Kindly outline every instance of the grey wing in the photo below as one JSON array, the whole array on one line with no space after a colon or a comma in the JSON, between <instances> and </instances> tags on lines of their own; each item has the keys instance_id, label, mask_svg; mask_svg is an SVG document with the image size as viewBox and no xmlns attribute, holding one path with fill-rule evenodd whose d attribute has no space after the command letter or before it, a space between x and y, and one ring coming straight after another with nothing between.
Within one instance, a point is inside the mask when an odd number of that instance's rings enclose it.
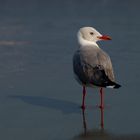
<instances>
[{"instance_id":1,"label":"grey wing","mask_svg":"<svg viewBox=\"0 0 140 140\"><path fill-rule=\"evenodd\" d=\"M114 77L113 70L110 58L106 53L102 52L97 52L93 54L91 51L92 55L88 53L84 53L84 55L81 51L77 51L74 55L73 60L73 69L76 76L76 78L80 83L88 85L89 84L93 84L99 86L106 86L110 81L114 81Z\"/></svg>"},{"instance_id":2,"label":"grey wing","mask_svg":"<svg viewBox=\"0 0 140 140\"><path fill-rule=\"evenodd\" d=\"M115 79L112 65L110 57L104 52L101 50L102 51L98 53L97 56L98 61L99 65L103 66L103 68L106 74L111 81L115 81Z\"/></svg>"},{"instance_id":3,"label":"grey wing","mask_svg":"<svg viewBox=\"0 0 140 140\"><path fill-rule=\"evenodd\" d=\"M81 52L82 51L76 51L75 55L74 53L73 62L73 70L76 77L75 77L78 82L82 84L88 85L92 84L96 84L98 80L99 84L102 77L104 77L101 75L103 74L99 72L97 67L99 67L98 65L97 64L93 66L93 64L90 64L91 61L88 62L90 63L86 62L86 59L82 59L84 58ZM100 69L101 67L100 65ZM99 75L100 73L100 77Z\"/></svg>"},{"instance_id":4,"label":"grey wing","mask_svg":"<svg viewBox=\"0 0 140 140\"><path fill-rule=\"evenodd\" d=\"M85 65L89 65L93 67L95 67L99 65L100 65L105 72L105 73L111 81L115 81L113 70L113 69L110 57L102 50L97 48L95 49L96 48L89 50L82 50L81 53L81 60L84 66ZM91 76L90 73L91 75L92 71L89 67L89 74L90 72L89 76Z\"/></svg>"}]
</instances>

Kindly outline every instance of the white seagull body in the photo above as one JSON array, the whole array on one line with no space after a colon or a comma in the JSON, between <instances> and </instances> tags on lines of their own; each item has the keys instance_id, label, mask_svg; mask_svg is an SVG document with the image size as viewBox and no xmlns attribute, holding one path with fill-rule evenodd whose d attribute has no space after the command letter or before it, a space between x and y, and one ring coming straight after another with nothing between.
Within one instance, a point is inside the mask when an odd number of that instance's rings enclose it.
<instances>
[{"instance_id":1,"label":"white seagull body","mask_svg":"<svg viewBox=\"0 0 140 140\"><path fill-rule=\"evenodd\" d=\"M79 30L78 35L79 48L75 53L73 59L73 68L76 79L82 84L83 88L83 102L82 107L85 108L84 105L85 92L85 87L88 86L92 87L97 86L101 88L102 91L102 88L118 88L121 86L115 82L115 81L112 64L109 56L101 49L99 47L96 42L102 40L110 40L112 39L108 36L102 35L92 27L84 27Z\"/></svg>"}]
</instances>

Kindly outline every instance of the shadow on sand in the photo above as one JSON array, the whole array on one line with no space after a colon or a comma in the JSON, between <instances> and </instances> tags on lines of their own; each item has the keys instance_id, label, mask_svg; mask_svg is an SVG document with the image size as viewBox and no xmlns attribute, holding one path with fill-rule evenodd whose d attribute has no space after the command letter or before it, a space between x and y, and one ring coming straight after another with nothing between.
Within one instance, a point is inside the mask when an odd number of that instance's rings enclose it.
<instances>
[{"instance_id":1,"label":"shadow on sand","mask_svg":"<svg viewBox=\"0 0 140 140\"><path fill-rule=\"evenodd\" d=\"M61 113L81 113L79 107L79 105L75 103L68 101L61 100L52 98L37 96L26 96L22 95L24 96L20 95L21 96L17 95L10 95L12 96L8 96L8 98L18 99L24 101L22 102L26 102L26 103L38 106L40 106L53 109L55 110L59 110L63 112Z\"/></svg>"},{"instance_id":2,"label":"shadow on sand","mask_svg":"<svg viewBox=\"0 0 140 140\"><path fill-rule=\"evenodd\" d=\"M110 140L140 140L140 136L139 134L127 135L115 135L109 132L104 129L104 110L100 109L100 129L95 129L89 130L87 124L85 113L85 112L83 109L81 114L81 109L80 109L78 104L68 101L60 100L52 98L37 96L25 96L19 95L21 96L15 95L10 95L12 96L8 96L8 98L17 99L17 100L21 100L26 103L38 106L40 106L53 109L55 110L59 110L66 114L74 113L78 113L82 115L83 122L83 129L84 131L80 133L73 138L75 140Z\"/></svg>"}]
</instances>

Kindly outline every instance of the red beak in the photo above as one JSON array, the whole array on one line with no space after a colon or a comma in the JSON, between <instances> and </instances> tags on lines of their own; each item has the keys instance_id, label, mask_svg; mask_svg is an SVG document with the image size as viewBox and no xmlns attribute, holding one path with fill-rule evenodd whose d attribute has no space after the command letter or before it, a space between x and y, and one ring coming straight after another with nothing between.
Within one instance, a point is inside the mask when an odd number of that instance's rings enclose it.
<instances>
[{"instance_id":1,"label":"red beak","mask_svg":"<svg viewBox=\"0 0 140 140\"><path fill-rule=\"evenodd\" d=\"M102 40L111 40L111 37L106 35L103 35L101 36L96 37Z\"/></svg>"}]
</instances>

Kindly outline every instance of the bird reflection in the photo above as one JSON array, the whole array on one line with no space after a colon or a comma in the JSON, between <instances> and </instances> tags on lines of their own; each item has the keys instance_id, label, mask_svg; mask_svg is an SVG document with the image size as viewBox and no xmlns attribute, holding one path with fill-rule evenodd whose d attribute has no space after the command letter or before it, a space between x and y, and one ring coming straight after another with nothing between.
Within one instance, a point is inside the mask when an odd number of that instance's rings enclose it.
<instances>
[{"instance_id":1,"label":"bird reflection","mask_svg":"<svg viewBox=\"0 0 140 140\"><path fill-rule=\"evenodd\" d=\"M100 126L101 130L104 130L104 108L99 108L100 110ZM82 109L82 117L83 123L84 133L86 136L87 132L87 125L85 113L85 109Z\"/></svg>"},{"instance_id":2,"label":"bird reflection","mask_svg":"<svg viewBox=\"0 0 140 140\"><path fill-rule=\"evenodd\" d=\"M100 108L100 113L101 121L100 119L101 124L101 128L104 129L104 108Z\"/></svg>"},{"instance_id":3,"label":"bird reflection","mask_svg":"<svg viewBox=\"0 0 140 140\"><path fill-rule=\"evenodd\" d=\"M85 114L85 110L83 108L82 111L83 122L84 134L88 133L87 132L87 126Z\"/></svg>"},{"instance_id":4,"label":"bird reflection","mask_svg":"<svg viewBox=\"0 0 140 140\"><path fill-rule=\"evenodd\" d=\"M82 116L83 124L84 132L81 133L75 137L74 136L74 140L89 140L93 139L100 140L107 140L109 138L109 134L105 131L104 130L104 121L103 116L104 118L103 112L104 114L104 110L102 107L100 110L101 115L100 122L100 129L98 129L88 130L87 122L86 118L85 111L86 110L82 109Z\"/></svg>"},{"instance_id":5,"label":"bird reflection","mask_svg":"<svg viewBox=\"0 0 140 140\"><path fill-rule=\"evenodd\" d=\"M86 110L82 109L82 114L83 124L84 132L82 132L74 137L73 140L140 140L140 135L138 134L132 134L134 135L128 134L122 135L118 135L111 133L104 129L104 108L100 108L100 129L93 129L89 130L87 124L86 118L85 111Z\"/></svg>"},{"instance_id":6,"label":"bird reflection","mask_svg":"<svg viewBox=\"0 0 140 140\"><path fill-rule=\"evenodd\" d=\"M82 109L82 114L83 126L84 132L80 133L78 136L74 137L74 140L84 140L82 139L89 140L93 139L102 140L108 140L106 139L110 138L110 134L104 130L104 108L99 108L100 112L100 129L98 129L88 130L87 122L85 113L85 109Z\"/></svg>"}]
</instances>

